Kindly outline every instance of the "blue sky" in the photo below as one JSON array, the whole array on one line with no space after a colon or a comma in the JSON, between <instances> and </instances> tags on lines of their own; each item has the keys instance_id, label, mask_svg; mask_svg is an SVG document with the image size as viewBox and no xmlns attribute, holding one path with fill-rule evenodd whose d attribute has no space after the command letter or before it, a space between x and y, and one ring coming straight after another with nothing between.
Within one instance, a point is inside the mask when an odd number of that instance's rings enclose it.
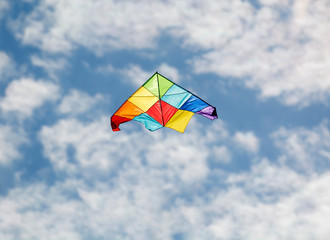
<instances>
[{"instance_id":1,"label":"blue sky","mask_svg":"<svg viewBox=\"0 0 330 240\"><path fill-rule=\"evenodd\" d=\"M330 233L327 222L330 214L329 184L330 178L330 132L329 127L330 63L330 6L327 0L274 1L270 0L248 1L235 0L181 1L163 1L61 0L28 0L18 1L0 0L0 239L36 239L101 240L105 239L216 240L295 239L304 240L325 239ZM111 132L110 117L130 95L156 71L197 95L217 108L219 119L212 121L195 114L183 134L165 128L150 133L138 122L122 123L120 132Z\"/></svg>"}]
</instances>

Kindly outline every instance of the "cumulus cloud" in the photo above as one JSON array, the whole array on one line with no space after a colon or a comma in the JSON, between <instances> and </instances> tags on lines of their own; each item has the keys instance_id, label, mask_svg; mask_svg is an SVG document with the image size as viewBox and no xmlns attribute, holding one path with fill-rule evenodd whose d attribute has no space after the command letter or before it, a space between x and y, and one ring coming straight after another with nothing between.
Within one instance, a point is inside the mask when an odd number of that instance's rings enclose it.
<instances>
[{"instance_id":1,"label":"cumulus cloud","mask_svg":"<svg viewBox=\"0 0 330 240\"><path fill-rule=\"evenodd\" d=\"M166 196L165 186L160 186L165 182L143 178L139 179L134 183L127 181L128 174L120 180L120 178L112 188L98 181L92 189L87 184L73 181L68 181L49 187L42 184L37 184L24 188L18 188L11 191L6 198L0 197L0 209L2 213L0 217L2 223L0 227L0 237L4 239L29 239L33 238L66 239L85 239L87 235L89 239L106 239L110 237L124 239L133 238L139 240L146 239L152 235L155 239L161 239L170 240L175 232L179 229L179 222L176 218L176 213L172 211L171 207L164 207L169 199Z\"/></svg>"},{"instance_id":2,"label":"cumulus cloud","mask_svg":"<svg viewBox=\"0 0 330 240\"><path fill-rule=\"evenodd\" d=\"M67 142L71 142L76 150L76 158L69 166L66 162L63 169L67 174L64 179L50 186L41 183L12 189L6 197L0 197L1 222L0 237L8 239L30 239L34 236L51 236L57 232L61 238L82 239L86 234L89 238L106 239L113 235L121 239L145 239L151 236L155 239L174 239L178 236L188 239L263 239L319 239L330 234L327 224L329 204L329 191L328 184L330 177L328 171L321 175L310 176L302 175L290 168L264 159L255 165L249 170L238 173L224 172L221 180L212 176L210 171L205 172L201 166L205 166L206 146L219 141L218 136L226 136L226 129L219 127L215 129L192 131L179 144L175 135L159 134L148 135L129 131L125 134L109 134L100 129L100 124L95 122L83 125L75 120L66 119L41 130L41 140L45 148L45 156L51 159L53 166L59 166ZM98 164L98 159L81 154L93 148L94 152L107 151L108 161L117 166L103 169ZM80 166L84 163L79 158L93 162L96 169L92 165L86 170ZM78 178L70 171L77 168L84 173ZM216 181L220 183L208 188L208 181ZM112 149L125 146L125 151L121 153ZM204 138L198 135L206 133L210 138ZM93 178L88 177L87 172L93 172ZM184 168L189 165L194 165L193 169ZM97 136L102 132L105 137ZM48 134L51 140L44 138ZM65 129L65 124L72 125ZM193 137L197 142L188 139ZM202 160L196 160L193 155ZM135 216L140 216L137 222Z\"/></svg>"},{"instance_id":3,"label":"cumulus cloud","mask_svg":"<svg viewBox=\"0 0 330 240\"><path fill-rule=\"evenodd\" d=\"M24 43L38 47L47 52L66 53L79 46L84 47L99 54L114 49L149 48L155 46L158 37L165 32L175 38L179 38L184 47L188 49L200 49L202 54L196 54L191 63L197 73L205 73L212 72L219 75L239 79L247 88L258 89L261 98L275 98L287 105L296 105L304 107L316 102L327 103L329 98L330 81L328 64L330 60L330 45L326 36L330 29L329 6L326 0L312 1L307 0L291 2L287 1L276 2L260 1L260 7L256 8L248 1L205 1L198 3L192 0L183 2L173 1L155 1L151 4L147 1L141 1L137 4L130 1L101 1L95 2L90 0L80 1L47 1L43 0L30 14L15 21L12 25L16 36ZM159 14L157 9L166 9L166 14Z\"/></svg>"},{"instance_id":4,"label":"cumulus cloud","mask_svg":"<svg viewBox=\"0 0 330 240\"><path fill-rule=\"evenodd\" d=\"M79 234L74 231L74 222L66 217L75 215L73 213L81 211L79 204L77 206L72 199L67 199L65 195L62 195L65 188L49 188L42 184L36 184L25 188L19 188L12 190L6 198L0 197L1 206L0 207L2 214L1 219L2 223L0 227L0 237L4 239L20 239L47 238L52 239L67 238L75 240L81 239Z\"/></svg>"},{"instance_id":5,"label":"cumulus cloud","mask_svg":"<svg viewBox=\"0 0 330 240\"><path fill-rule=\"evenodd\" d=\"M42 205L46 205L48 209L53 209L53 205L58 205L50 199L66 199L67 195L61 195L68 191L77 191L79 198L69 200L71 210L81 214L80 222L74 221L75 215L67 219L68 223L66 230L70 230L67 234L79 236L83 234L79 229L84 226L84 232L95 238L103 239L113 236L124 238L144 239L151 235L158 239L173 239L174 235L181 231L181 218L172 202L175 197L184 198L181 194L185 192L201 191L199 186L206 180L210 172L208 164L208 144L218 144L221 137L229 136L223 125L218 124L205 133L202 127L192 120L190 131L186 129L188 134L182 135L170 130L151 133L130 130L133 126L122 127L122 132L115 133L111 132L107 116L100 120L84 123L74 118L62 119L52 126L44 126L39 133L39 138L44 148L44 156L49 159L57 174L65 177L66 181L53 187L51 191L57 195L42 200ZM59 212L52 211L42 214L39 210L35 210L30 217L37 218L44 216L39 222L42 226L47 219L54 219ZM61 226L54 220L54 227L48 230L51 232ZM136 215L143 216L144 221L136 221ZM39 189L30 189L36 193L30 194L38 196ZM19 214L21 218L25 219L25 214ZM43 196L50 196L50 193L44 193ZM14 229L21 225L14 224ZM61 191L62 187L68 190ZM14 208L11 212L17 212ZM70 187L65 187L66 183ZM94 186L90 187L91 182Z\"/></svg>"},{"instance_id":6,"label":"cumulus cloud","mask_svg":"<svg viewBox=\"0 0 330 240\"><path fill-rule=\"evenodd\" d=\"M46 101L52 101L56 100L59 96L59 90L58 86L50 82L42 81L38 81L33 79L27 78L21 78L21 79L13 81L7 87L5 92L5 96L1 99L0 106L1 110L5 113L13 112L18 114L24 117L28 117L32 115L33 111L37 108L41 107Z\"/></svg>"},{"instance_id":7,"label":"cumulus cloud","mask_svg":"<svg viewBox=\"0 0 330 240\"><path fill-rule=\"evenodd\" d=\"M18 30L16 36L21 39L23 43L33 45L39 47L48 52L58 52L67 53L78 46L82 46L97 52L101 53L106 50L125 48L148 48L154 45L153 41L159 33L161 24L167 26L170 22L174 22L174 19L168 18L168 14L153 14L154 10L164 7L171 6L168 3L154 2L143 1L138 4L131 2L105 1L103 0L98 2L90 1L66 1L62 0L57 2L49 1L43 1L36 7L32 13L25 18L16 22L13 27ZM40 22L40 17L45 20Z\"/></svg>"},{"instance_id":8,"label":"cumulus cloud","mask_svg":"<svg viewBox=\"0 0 330 240\"><path fill-rule=\"evenodd\" d=\"M316 179L311 180L300 188L283 197L274 203L263 203L257 200L257 195L246 193L240 188L231 188L227 191L219 191L216 195L207 205L204 212L212 213L214 217L210 219L210 224L206 227L211 233L213 237L207 239L221 239L242 238L250 240L255 239L301 239L305 240L314 239L322 239L330 233L326 226L325 221L328 211L323 209L329 209L327 182L329 179L329 173Z\"/></svg>"},{"instance_id":9,"label":"cumulus cloud","mask_svg":"<svg viewBox=\"0 0 330 240\"><path fill-rule=\"evenodd\" d=\"M90 168L95 168L100 171L101 170L108 172L116 165L116 158L111 160L109 158L112 154L116 154L117 150L109 141L111 137L109 133L108 125L106 121L100 121L86 125L76 120L72 119L70 120L62 120L52 127L48 127L44 126L40 132L40 139L44 146L44 153L50 160L55 170L69 174L77 174L84 173L83 169L88 173L93 174Z\"/></svg>"},{"instance_id":10,"label":"cumulus cloud","mask_svg":"<svg viewBox=\"0 0 330 240\"><path fill-rule=\"evenodd\" d=\"M174 239L178 236L189 239L280 239L318 239L330 234L326 221L328 217L329 199L328 183L330 176L328 171L305 175L289 164L289 159L296 160L296 153L289 152L290 146L279 145L288 161L271 162L267 157L256 161L251 168L238 172L228 171L216 166L212 170L210 164L218 161L230 164L229 160L236 161L235 147L227 143L239 135L245 140L254 135L249 132L230 134L223 122L213 123L208 128L193 120L184 135L166 129L151 133L134 130L135 125L127 123L121 132L110 132L107 116L90 122L83 122L74 118L63 119L50 126L43 126L39 133L39 138L44 149L44 157L49 160L55 171L62 178L50 186L40 183L33 183L23 187L18 186L8 192L7 196L0 197L1 222L0 237L8 239L30 239L34 236L52 236L56 231L62 238L81 239L85 236L91 238L106 239L110 236L116 236L121 239L145 239L151 236L156 239ZM312 156L317 151L324 152L328 149L327 140L329 133L325 122L311 130L298 129L298 139L305 144L304 151L306 156ZM282 129L273 134L275 142L281 138L288 139L297 129ZM140 220L136 222L136 216L140 216ZM243 140L243 146L249 145Z\"/></svg>"},{"instance_id":11,"label":"cumulus cloud","mask_svg":"<svg viewBox=\"0 0 330 240\"><path fill-rule=\"evenodd\" d=\"M240 23L240 28L227 29L234 35L227 39L226 43L213 47L201 57L196 57L194 64L196 72L213 72L223 76L227 76L242 79L246 87L259 90L262 98L275 97L287 105L297 105L301 107L307 106L314 102L328 103L330 84L328 63L330 59L329 51L330 45L324 34L330 30L329 6L326 1L296 1L292 3L285 1L272 4L267 1L262 1L260 9L248 10L244 11L246 15ZM210 24L207 30L218 32L224 30L226 26L222 27L217 31L218 25Z\"/></svg>"},{"instance_id":12,"label":"cumulus cloud","mask_svg":"<svg viewBox=\"0 0 330 240\"><path fill-rule=\"evenodd\" d=\"M39 134L40 139L43 144L45 157L49 158L55 169L59 172L73 175L86 174L87 177L95 171L98 171L106 173L114 171L117 167L121 165L119 159L125 159L135 165L143 155L147 165L159 170L165 167L171 169L173 177L177 175L180 180L188 184L205 179L209 171L207 159L211 156L207 148L207 144L215 144L218 137L223 136L222 132L224 131L221 126L216 128L213 133L209 133L210 138L204 137L197 140L197 137L190 137L200 134L193 129L194 121L190 123L192 134L176 135L169 130L169 133L160 132L149 135L139 132L128 134L115 134L110 132L109 119L106 117L100 117L101 120L85 124L73 118L67 119L63 119L53 126L44 126L41 130ZM122 143L127 142L123 150ZM219 135L210 136L217 133ZM218 156L220 159L224 156Z\"/></svg>"}]
</instances>

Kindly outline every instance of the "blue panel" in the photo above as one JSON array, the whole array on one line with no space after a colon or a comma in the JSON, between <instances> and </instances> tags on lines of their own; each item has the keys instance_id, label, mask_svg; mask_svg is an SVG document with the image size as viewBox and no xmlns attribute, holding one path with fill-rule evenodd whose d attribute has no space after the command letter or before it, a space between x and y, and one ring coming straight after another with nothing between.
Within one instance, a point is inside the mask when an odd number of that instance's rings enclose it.
<instances>
[{"instance_id":1,"label":"blue panel","mask_svg":"<svg viewBox=\"0 0 330 240\"><path fill-rule=\"evenodd\" d=\"M174 107L179 108L189 99L192 94L174 84L166 93L161 99Z\"/></svg>"},{"instance_id":2,"label":"blue panel","mask_svg":"<svg viewBox=\"0 0 330 240\"><path fill-rule=\"evenodd\" d=\"M137 116L132 119L143 123L148 130L153 131L154 131L158 129L163 127L163 126L150 116L148 114L144 113L143 113L138 116Z\"/></svg>"},{"instance_id":3,"label":"blue panel","mask_svg":"<svg viewBox=\"0 0 330 240\"><path fill-rule=\"evenodd\" d=\"M193 95L180 107L181 110L185 110L189 111L194 112L194 113L199 111L209 106L209 105L200 99Z\"/></svg>"}]
</instances>

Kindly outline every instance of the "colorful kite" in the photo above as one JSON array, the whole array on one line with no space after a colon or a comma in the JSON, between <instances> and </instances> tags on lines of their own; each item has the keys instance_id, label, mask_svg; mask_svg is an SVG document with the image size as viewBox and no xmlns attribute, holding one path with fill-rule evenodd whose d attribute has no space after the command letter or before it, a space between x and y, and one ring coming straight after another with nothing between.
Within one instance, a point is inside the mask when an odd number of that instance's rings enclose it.
<instances>
[{"instance_id":1,"label":"colorful kite","mask_svg":"<svg viewBox=\"0 0 330 240\"><path fill-rule=\"evenodd\" d=\"M113 131L119 131L119 124L133 120L138 121L143 123L148 130L153 131L163 127L167 127L183 133L192 116L196 113L202 115L207 118L213 120L218 118L216 108L210 105L195 95L179 86L163 76L156 72L152 77L148 80L129 98L124 103L115 113L111 118L111 126Z\"/></svg>"}]
</instances>

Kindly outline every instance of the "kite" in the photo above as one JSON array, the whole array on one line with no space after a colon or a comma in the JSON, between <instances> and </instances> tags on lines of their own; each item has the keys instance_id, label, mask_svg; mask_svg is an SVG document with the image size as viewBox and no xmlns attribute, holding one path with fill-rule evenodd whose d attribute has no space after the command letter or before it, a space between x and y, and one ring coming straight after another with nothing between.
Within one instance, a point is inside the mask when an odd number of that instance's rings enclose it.
<instances>
[{"instance_id":1,"label":"kite","mask_svg":"<svg viewBox=\"0 0 330 240\"><path fill-rule=\"evenodd\" d=\"M207 103L192 93L179 86L157 72L152 77L147 80L134 94L127 99L124 103L114 114L111 118L111 126L113 131L120 131L119 126L121 124L133 120L142 122L148 130L153 131L165 127L173 129L179 132L183 133L192 116L196 113L201 115L209 119L213 120L218 118L216 108Z\"/></svg>"}]
</instances>

